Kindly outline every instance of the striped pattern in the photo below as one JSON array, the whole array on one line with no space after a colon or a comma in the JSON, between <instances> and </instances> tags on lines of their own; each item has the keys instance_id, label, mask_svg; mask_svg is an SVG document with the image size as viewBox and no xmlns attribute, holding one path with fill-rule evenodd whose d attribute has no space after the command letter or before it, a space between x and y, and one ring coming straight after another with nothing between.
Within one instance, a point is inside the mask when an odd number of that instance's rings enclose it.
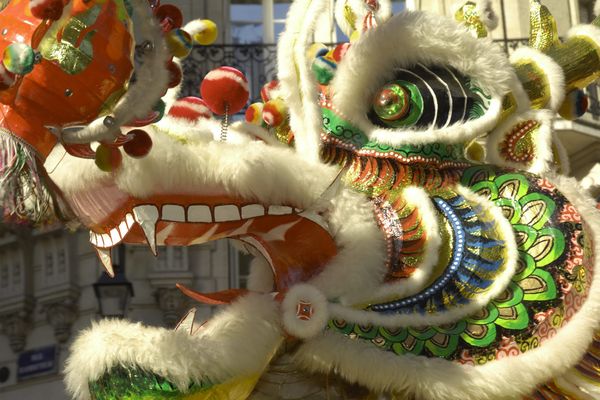
<instances>
[{"instance_id":1,"label":"striped pattern","mask_svg":"<svg viewBox=\"0 0 600 400\"><path fill-rule=\"evenodd\" d=\"M479 108L487 109L486 101L488 97L478 88L473 88L469 80L450 68L418 64L408 69L400 68L396 70L395 80L408 82L418 87L424 102L423 116L416 122L415 127L426 127L445 128L454 124L467 121L480 116ZM370 112L369 117L374 124L386 127L388 126L376 116L374 112Z\"/></svg>"}]
</instances>

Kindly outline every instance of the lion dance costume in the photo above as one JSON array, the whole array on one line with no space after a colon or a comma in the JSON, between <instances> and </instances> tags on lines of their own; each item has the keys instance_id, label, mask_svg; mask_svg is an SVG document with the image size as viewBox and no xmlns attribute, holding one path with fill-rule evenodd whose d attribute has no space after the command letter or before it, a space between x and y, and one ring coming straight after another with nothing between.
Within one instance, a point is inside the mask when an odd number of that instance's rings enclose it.
<instances>
[{"instance_id":1,"label":"lion dance costume","mask_svg":"<svg viewBox=\"0 0 600 400\"><path fill-rule=\"evenodd\" d=\"M155 254L158 246L186 246L223 238L232 238L255 255L248 289L203 294L182 286L181 291L202 302L227 305L213 319L199 325L192 309L174 331L116 320L98 322L76 339L66 369L66 383L75 400L148 399L340 398L449 399L600 399L600 289L600 215L580 183L567 177L568 159L552 129L553 117L578 118L587 106L582 90L600 77L600 20L572 28L565 39L559 40L553 15L537 0L531 0L531 43L509 57L486 36L495 19L486 2L464 2L457 8L455 21L423 12L405 12L391 17L389 1L338 0L335 11L337 22L352 41L331 49L311 43L319 16L328 10L329 0L296 0L292 5L278 53L278 81L264 86L262 103L249 106L246 121L227 125L227 117L245 105L248 84L238 71L224 67L207 74L202 85L203 98L174 99L181 71L171 57L185 57L194 41L207 44L215 37L209 21L195 21L181 28L182 17L172 7L142 0L1 0L0 49L5 52L0 72L0 182L5 215L40 222L56 217L86 226L102 263L112 273L111 248L122 243L148 245ZM304 390L269 384L264 379L281 362L307 383ZM226 114L222 124L211 113Z\"/></svg>"}]
</instances>

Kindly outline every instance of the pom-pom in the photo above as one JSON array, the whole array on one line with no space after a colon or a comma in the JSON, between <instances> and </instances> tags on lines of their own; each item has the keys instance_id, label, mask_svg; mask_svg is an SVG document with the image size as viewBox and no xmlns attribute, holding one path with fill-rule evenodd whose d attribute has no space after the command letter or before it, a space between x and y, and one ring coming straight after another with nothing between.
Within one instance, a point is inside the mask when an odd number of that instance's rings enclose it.
<instances>
[{"instance_id":1,"label":"pom-pom","mask_svg":"<svg viewBox=\"0 0 600 400\"><path fill-rule=\"evenodd\" d=\"M209 119L213 117L213 114L204 100L197 97L184 97L184 98L177 100L170 109L168 113L168 117L194 122L200 119Z\"/></svg>"},{"instance_id":2,"label":"pom-pom","mask_svg":"<svg viewBox=\"0 0 600 400\"><path fill-rule=\"evenodd\" d=\"M174 57L183 58L187 57L190 53L192 49L193 45L192 39L191 35L182 29L173 29L165 35L165 40L169 49L171 53Z\"/></svg>"},{"instance_id":3,"label":"pom-pom","mask_svg":"<svg viewBox=\"0 0 600 400\"><path fill-rule=\"evenodd\" d=\"M61 18L63 11L64 7L63 0L30 0L30 9L33 16L39 19L46 19L55 21Z\"/></svg>"},{"instance_id":4,"label":"pom-pom","mask_svg":"<svg viewBox=\"0 0 600 400\"><path fill-rule=\"evenodd\" d=\"M184 29L191 34L194 41L201 45L208 45L213 44L216 40L218 36L218 30L217 26L213 21L209 20L195 20L185 25Z\"/></svg>"},{"instance_id":5,"label":"pom-pom","mask_svg":"<svg viewBox=\"0 0 600 400\"><path fill-rule=\"evenodd\" d=\"M263 119L266 124L272 127L277 127L282 125L286 120L288 115L287 110L285 103L279 98L268 101L264 106L262 116Z\"/></svg>"},{"instance_id":6,"label":"pom-pom","mask_svg":"<svg viewBox=\"0 0 600 400\"><path fill-rule=\"evenodd\" d=\"M169 32L174 29L181 28L183 21L183 16L179 8L173 5L167 4L161 5L155 9L155 18L160 22L163 32Z\"/></svg>"},{"instance_id":7,"label":"pom-pom","mask_svg":"<svg viewBox=\"0 0 600 400\"><path fill-rule=\"evenodd\" d=\"M563 103L558 111L561 116L562 117L567 120L574 120L584 115L587 111L589 107L589 100L587 95L581 90L573 90L566 95Z\"/></svg>"},{"instance_id":8,"label":"pom-pom","mask_svg":"<svg viewBox=\"0 0 600 400\"><path fill-rule=\"evenodd\" d=\"M33 49L29 46L23 43L13 43L4 50L3 61L4 66L8 71L18 75L25 75L32 71L35 63L35 54Z\"/></svg>"},{"instance_id":9,"label":"pom-pom","mask_svg":"<svg viewBox=\"0 0 600 400\"><path fill-rule=\"evenodd\" d=\"M350 43L344 43L337 45L334 49L332 53L332 58L339 64L346 53L349 49L351 45Z\"/></svg>"},{"instance_id":10,"label":"pom-pom","mask_svg":"<svg viewBox=\"0 0 600 400\"><path fill-rule=\"evenodd\" d=\"M300 284L291 287L285 296L281 307L283 315L282 319L285 330L290 334L298 338L307 339L311 338L321 333L326 328L329 317L328 303L326 298L316 287L306 284Z\"/></svg>"},{"instance_id":11,"label":"pom-pom","mask_svg":"<svg viewBox=\"0 0 600 400\"><path fill-rule=\"evenodd\" d=\"M263 85L260 94L263 101L264 102L266 102L272 99L273 99L273 92L279 88L279 81L277 80L273 80Z\"/></svg>"},{"instance_id":12,"label":"pom-pom","mask_svg":"<svg viewBox=\"0 0 600 400\"><path fill-rule=\"evenodd\" d=\"M263 119L262 115L264 104L262 103L253 103L247 108L245 115L245 120L249 123L256 125L262 125Z\"/></svg>"},{"instance_id":13,"label":"pom-pom","mask_svg":"<svg viewBox=\"0 0 600 400\"><path fill-rule=\"evenodd\" d=\"M100 144L96 150L95 163L99 169L105 172L112 172L116 170L121 166L122 162L122 155L119 149L115 147L110 146L106 144Z\"/></svg>"},{"instance_id":14,"label":"pom-pom","mask_svg":"<svg viewBox=\"0 0 600 400\"><path fill-rule=\"evenodd\" d=\"M312 70L318 82L323 85L327 85L333 78L337 69L337 63L330 56L331 52L324 56L318 56L313 62L312 66Z\"/></svg>"},{"instance_id":15,"label":"pom-pom","mask_svg":"<svg viewBox=\"0 0 600 400\"><path fill-rule=\"evenodd\" d=\"M229 114L234 114L242 110L249 98L249 93L248 82L243 73L236 69L231 67L220 67L209 72L202 81L200 89L202 97L206 102L211 110L216 114L222 115Z\"/></svg>"},{"instance_id":16,"label":"pom-pom","mask_svg":"<svg viewBox=\"0 0 600 400\"><path fill-rule=\"evenodd\" d=\"M325 45L321 43L313 43L309 48L307 52L307 59L309 60L313 60L319 56L323 56L327 54L329 52L329 48Z\"/></svg>"},{"instance_id":17,"label":"pom-pom","mask_svg":"<svg viewBox=\"0 0 600 400\"><path fill-rule=\"evenodd\" d=\"M172 61L168 61L167 68L169 72L169 82L168 87L171 88L177 87L181 82L183 77L183 73L181 67L176 63Z\"/></svg>"},{"instance_id":18,"label":"pom-pom","mask_svg":"<svg viewBox=\"0 0 600 400\"><path fill-rule=\"evenodd\" d=\"M15 84L16 80L16 75L5 68L3 64L0 64L0 90L5 90L11 87Z\"/></svg>"},{"instance_id":19,"label":"pom-pom","mask_svg":"<svg viewBox=\"0 0 600 400\"><path fill-rule=\"evenodd\" d=\"M128 135L133 136L131 140L127 142L122 146L127 155L134 158L140 158L144 157L149 153L151 149L153 144L152 140L147 132L140 129L136 129L129 132L128 131Z\"/></svg>"}]
</instances>

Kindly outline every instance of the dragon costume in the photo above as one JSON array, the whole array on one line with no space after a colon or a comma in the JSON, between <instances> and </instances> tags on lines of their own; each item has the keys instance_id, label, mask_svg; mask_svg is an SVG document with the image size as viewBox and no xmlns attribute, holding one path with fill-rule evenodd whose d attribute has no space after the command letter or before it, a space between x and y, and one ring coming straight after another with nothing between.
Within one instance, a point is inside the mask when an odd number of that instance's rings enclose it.
<instances>
[{"instance_id":1,"label":"dragon costume","mask_svg":"<svg viewBox=\"0 0 600 400\"><path fill-rule=\"evenodd\" d=\"M5 209L11 214L42 220L51 203L62 218L78 221L90 230L90 242L111 274L111 248L122 243L147 244L154 253L161 246L187 246L224 238L233 239L255 256L247 289L204 294L182 286L184 293L202 302L227 305L205 324L195 320L192 309L174 331L117 320L100 320L75 339L65 372L68 389L79 400L146 399L342 398L449 399L600 399L600 335L600 281L595 272L600 262L600 221L595 203L577 181L566 177L569 162L551 126L555 114L576 118L586 109L582 90L600 77L600 20L573 28L563 40L558 38L554 18L538 0L531 0L531 41L509 57L486 34L493 16L486 2L461 3L453 20L423 12L404 12L392 17L388 1L338 0L335 12L338 23L352 41L330 49L312 44L313 34L329 0L294 0L278 50L278 83L265 88L264 103L251 106L248 121L227 125L203 113L183 119L180 102L166 101L167 115L158 122L156 102L166 90L165 61L170 59L160 33L178 20L156 10L158 25L143 0L67 1L61 18L32 21L29 2L4 0L0 21L12 20L16 30L42 26L28 36L38 61L31 71L21 71L2 93L2 179ZM284 363L288 374L311 374L314 386L301 392L269 381ZM138 46L141 63L134 63L129 28L135 10L146 34ZM185 32L166 36L169 49L179 52ZM17 40L2 33L1 49ZM141 146L148 138L134 129L142 124L152 146ZM219 74L244 83L229 70ZM106 47L119 38L121 48ZM151 85L153 73L163 77Z\"/></svg>"}]
</instances>

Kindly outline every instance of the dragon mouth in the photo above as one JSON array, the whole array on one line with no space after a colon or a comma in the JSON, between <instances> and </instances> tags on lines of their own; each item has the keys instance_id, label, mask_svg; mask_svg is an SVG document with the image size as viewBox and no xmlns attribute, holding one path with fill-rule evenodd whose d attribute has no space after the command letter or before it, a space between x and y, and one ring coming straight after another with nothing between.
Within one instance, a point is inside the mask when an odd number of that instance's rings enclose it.
<instances>
[{"instance_id":1,"label":"dragon mouth","mask_svg":"<svg viewBox=\"0 0 600 400\"><path fill-rule=\"evenodd\" d=\"M111 190L97 191L92 203L89 199L78 198L72 202L73 208L78 215L87 218L86 224L90 227L90 240L108 274L113 275L111 248L122 243L148 245L155 256L158 252L158 246L189 246L226 238L236 239L256 249L270 264L274 277L274 290L281 292L295 283L309 279L320 272L337 251L324 216L319 212L302 210L291 205L265 205L227 196L165 196L157 195L141 199ZM109 216L101 220L95 217L99 210ZM209 298L218 303L223 295L216 295Z\"/></svg>"}]
</instances>

